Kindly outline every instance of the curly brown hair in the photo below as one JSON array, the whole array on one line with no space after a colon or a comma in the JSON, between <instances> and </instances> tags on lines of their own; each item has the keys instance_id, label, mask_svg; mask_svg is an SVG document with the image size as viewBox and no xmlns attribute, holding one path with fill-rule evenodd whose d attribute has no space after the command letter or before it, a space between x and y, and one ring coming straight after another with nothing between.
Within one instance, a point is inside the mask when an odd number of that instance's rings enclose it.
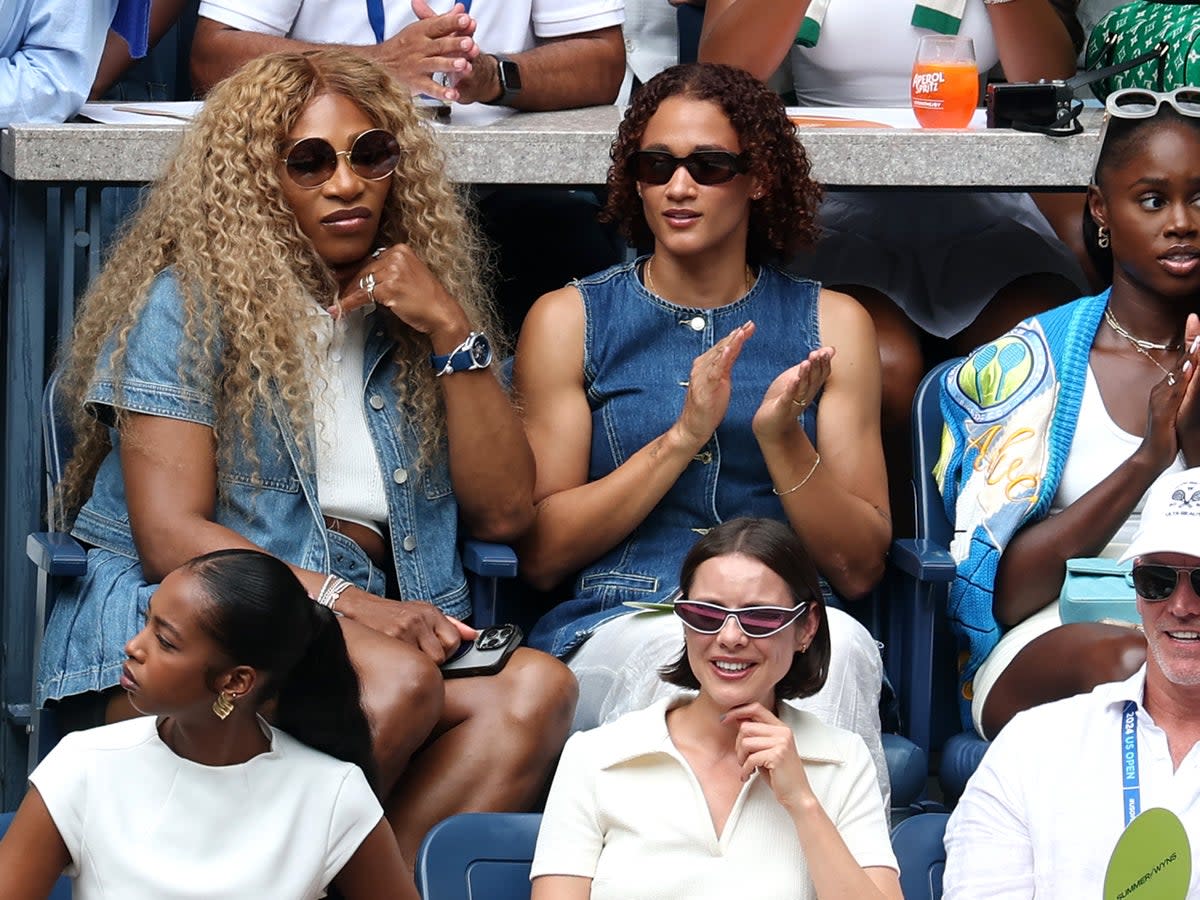
<instances>
[{"instance_id":1,"label":"curly brown hair","mask_svg":"<svg viewBox=\"0 0 1200 900\"><path fill-rule=\"evenodd\" d=\"M749 261L783 260L815 242L819 232L814 220L822 194L821 186L810 176L810 163L778 94L743 70L720 64L693 63L673 66L655 76L635 94L609 152L613 161L607 176L608 199L600 215L601 221L616 224L625 238L637 246L649 246L654 242L630 166L630 158L639 148L648 123L663 101L676 95L711 102L720 107L737 134L743 152L750 160L749 173L758 179L765 193L751 205L747 251Z\"/></svg>"},{"instance_id":2,"label":"curly brown hair","mask_svg":"<svg viewBox=\"0 0 1200 900\"><path fill-rule=\"evenodd\" d=\"M183 305L188 364L203 364L220 347L216 433L219 465L238 442L252 449L254 409L277 389L294 432L303 438L312 420L310 378L301 334L296 326L314 302L328 306L339 294L333 274L301 230L280 186L280 153L295 123L313 98L329 94L349 97L377 126L395 134L403 151L381 217L378 240L388 245L406 241L464 309L474 329L498 334L497 318L485 284L485 249L445 171L444 158L429 127L418 118L408 94L383 68L356 55L330 49L266 55L248 63L212 90L162 177L153 186L84 299L63 368L62 393L73 415L76 449L61 486L60 508L69 520L90 491L95 472L111 446L106 428L86 411L83 400L110 337L115 341L112 362L118 397L129 336L140 317L156 275L169 267L179 285ZM429 359L429 339L392 319L397 390L421 438L420 463L429 463L445 440L444 415Z\"/></svg>"}]
</instances>

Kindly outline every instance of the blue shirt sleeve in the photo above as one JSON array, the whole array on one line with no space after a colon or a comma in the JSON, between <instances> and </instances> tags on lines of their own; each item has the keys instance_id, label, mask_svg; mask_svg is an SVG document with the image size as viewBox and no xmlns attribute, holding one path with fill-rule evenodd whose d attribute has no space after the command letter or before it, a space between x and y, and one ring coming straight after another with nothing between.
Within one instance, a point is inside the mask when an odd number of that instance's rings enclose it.
<instances>
[{"instance_id":1,"label":"blue shirt sleeve","mask_svg":"<svg viewBox=\"0 0 1200 900\"><path fill-rule=\"evenodd\" d=\"M19 122L62 122L76 113L87 97L98 68L108 28L117 0L26 0L23 8L14 10L13 24L17 26L7 37L0 31L2 58L0 62L0 128Z\"/></svg>"}]
</instances>

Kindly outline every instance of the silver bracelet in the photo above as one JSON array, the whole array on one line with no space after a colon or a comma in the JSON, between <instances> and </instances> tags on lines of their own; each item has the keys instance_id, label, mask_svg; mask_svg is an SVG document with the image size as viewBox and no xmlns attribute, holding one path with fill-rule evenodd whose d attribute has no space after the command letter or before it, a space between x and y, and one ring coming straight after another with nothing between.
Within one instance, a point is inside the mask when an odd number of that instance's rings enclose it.
<instances>
[{"instance_id":1,"label":"silver bracelet","mask_svg":"<svg viewBox=\"0 0 1200 900\"><path fill-rule=\"evenodd\" d=\"M1005 3L1013 2L1013 0L982 0L985 6L1007 4Z\"/></svg>"},{"instance_id":2,"label":"silver bracelet","mask_svg":"<svg viewBox=\"0 0 1200 900\"><path fill-rule=\"evenodd\" d=\"M314 601L336 613L335 604L345 590L352 586L350 582L330 573L326 578Z\"/></svg>"}]
</instances>

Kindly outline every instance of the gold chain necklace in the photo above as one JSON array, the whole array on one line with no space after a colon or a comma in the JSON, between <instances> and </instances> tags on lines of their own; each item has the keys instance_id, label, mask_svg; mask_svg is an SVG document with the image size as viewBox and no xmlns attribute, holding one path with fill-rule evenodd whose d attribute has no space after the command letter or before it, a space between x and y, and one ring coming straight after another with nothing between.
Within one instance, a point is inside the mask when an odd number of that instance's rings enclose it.
<instances>
[{"instance_id":1,"label":"gold chain necklace","mask_svg":"<svg viewBox=\"0 0 1200 900\"><path fill-rule=\"evenodd\" d=\"M655 257L652 254L646 261L643 268L644 285L648 292L658 295L654 285L651 270L652 262ZM747 262L745 272L744 293L748 293L753 286L755 279L750 265Z\"/></svg>"},{"instance_id":2,"label":"gold chain necklace","mask_svg":"<svg viewBox=\"0 0 1200 900\"><path fill-rule=\"evenodd\" d=\"M1148 350L1176 350L1179 346L1169 343L1157 343L1135 337L1121 325L1112 312L1110 307L1106 307L1104 313L1105 321L1113 331L1128 342L1135 350L1148 359L1164 374L1169 385L1175 385L1175 375L1150 354Z\"/></svg>"}]
</instances>

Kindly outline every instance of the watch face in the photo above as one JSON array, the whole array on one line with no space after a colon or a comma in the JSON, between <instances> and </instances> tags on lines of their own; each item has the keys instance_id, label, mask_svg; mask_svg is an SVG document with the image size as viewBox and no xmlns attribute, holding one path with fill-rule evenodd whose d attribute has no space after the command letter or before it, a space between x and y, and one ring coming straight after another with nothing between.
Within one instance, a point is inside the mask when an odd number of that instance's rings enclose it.
<instances>
[{"instance_id":1,"label":"watch face","mask_svg":"<svg viewBox=\"0 0 1200 900\"><path fill-rule=\"evenodd\" d=\"M505 94L520 91L522 87L520 69L518 65L515 61L503 58L499 60L499 75Z\"/></svg>"},{"instance_id":2,"label":"watch face","mask_svg":"<svg viewBox=\"0 0 1200 900\"><path fill-rule=\"evenodd\" d=\"M472 365L476 367L485 367L490 364L492 356L492 350L488 338L482 334L478 334L472 342L469 349Z\"/></svg>"}]
</instances>

